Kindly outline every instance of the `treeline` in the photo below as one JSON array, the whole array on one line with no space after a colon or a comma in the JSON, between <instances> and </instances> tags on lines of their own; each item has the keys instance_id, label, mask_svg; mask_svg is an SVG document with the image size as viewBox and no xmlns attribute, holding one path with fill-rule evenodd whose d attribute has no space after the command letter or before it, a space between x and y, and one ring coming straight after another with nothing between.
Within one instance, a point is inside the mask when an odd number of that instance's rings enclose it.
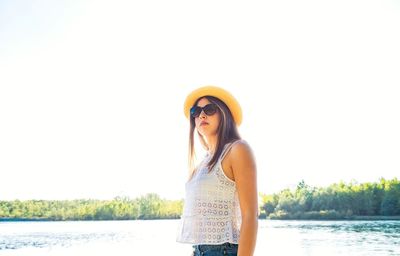
<instances>
[{"instance_id":1,"label":"treeline","mask_svg":"<svg viewBox=\"0 0 400 256\"><path fill-rule=\"evenodd\" d=\"M261 217L273 219L372 219L373 216L387 216L382 218L390 219L395 215L398 220L400 213L400 183L395 177L392 181L381 178L379 182L358 184L357 182L352 182L348 184L342 182L331 185L325 188L319 188L310 186L301 181L297 186L297 188L292 190L286 189L276 194L269 195L261 194Z\"/></svg>"},{"instance_id":2,"label":"treeline","mask_svg":"<svg viewBox=\"0 0 400 256\"><path fill-rule=\"evenodd\" d=\"M68 200L62 201L40 200L33 200L21 201L17 200L11 201L0 201L0 220L126 220L149 219L170 219L179 218L183 207L183 200L168 200L162 199L156 194L151 193L136 199L132 199L125 197L117 197L112 200Z\"/></svg>"},{"instance_id":3,"label":"treeline","mask_svg":"<svg viewBox=\"0 0 400 256\"><path fill-rule=\"evenodd\" d=\"M272 195L260 194L260 218L281 219L357 219L361 218L372 219L375 215L389 219L393 217L400 219L400 183L396 178L392 180L386 180L382 178L379 182L359 184L355 181L348 184L341 182L325 188L312 187L301 181L294 190L286 189ZM0 201L0 220L126 220L149 219L175 219L181 216L183 208L183 200L171 200L161 199L157 194L152 193L133 199L126 197L117 197L112 200L76 200L54 201L49 200L5 201Z\"/></svg>"}]
</instances>

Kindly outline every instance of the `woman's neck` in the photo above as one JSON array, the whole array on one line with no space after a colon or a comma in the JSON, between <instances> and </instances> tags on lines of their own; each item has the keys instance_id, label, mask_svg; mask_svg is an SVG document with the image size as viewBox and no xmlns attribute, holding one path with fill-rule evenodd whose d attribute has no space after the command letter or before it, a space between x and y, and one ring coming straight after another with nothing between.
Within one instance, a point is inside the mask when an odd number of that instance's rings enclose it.
<instances>
[{"instance_id":1,"label":"woman's neck","mask_svg":"<svg viewBox=\"0 0 400 256\"><path fill-rule=\"evenodd\" d=\"M212 155L215 151L217 146L217 136L212 136L214 137L207 137L206 140L208 147L208 153Z\"/></svg>"}]
</instances>

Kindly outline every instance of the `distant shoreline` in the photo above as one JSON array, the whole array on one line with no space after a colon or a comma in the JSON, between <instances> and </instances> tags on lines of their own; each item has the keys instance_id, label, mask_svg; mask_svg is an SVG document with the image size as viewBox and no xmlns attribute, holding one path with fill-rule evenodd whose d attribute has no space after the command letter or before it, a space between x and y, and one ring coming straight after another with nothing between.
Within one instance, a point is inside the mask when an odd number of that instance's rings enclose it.
<instances>
[{"instance_id":1,"label":"distant shoreline","mask_svg":"<svg viewBox=\"0 0 400 256\"><path fill-rule=\"evenodd\" d=\"M270 195L259 193L259 219L282 220L400 220L400 201L398 200L400 192L400 181L396 178L389 180L382 178L377 182L360 183L354 182L347 184L343 182L322 188L307 185L303 180L297 184L296 189L285 189L276 194ZM149 193L138 198L116 197L111 200L84 199L66 200L26 200L0 201L0 222L11 221L74 221L97 220L146 220L169 219L179 219L183 212L184 200L171 200L165 199L154 193Z\"/></svg>"},{"instance_id":2,"label":"distant shoreline","mask_svg":"<svg viewBox=\"0 0 400 256\"><path fill-rule=\"evenodd\" d=\"M350 220L400 220L400 216L355 216L347 218Z\"/></svg>"},{"instance_id":3,"label":"distant shoreline","mask_svg":"<svg viewBox=\"0 0 400 256\"><path fill-rule=\"evenodd\" d=\"M361 220L369 220L373 221L378 220L400 220L400 216L384 216L379 215L377 216L351 216L339 218L266 218L269 220L304 220L323 221L337 221L344 220L342 221Z\"/></svg>"},{"instance_id":4,"label":"distant shoreline","mask_svg":"<svg viewBox=\"0 0 400 256\"><path fill-rule=\"evenodd\" d=\"M370 221L383 220L400 220L400 216L384 216L379 215L377 216L351 216L343 218L331 219L320 219L316 218L304 219L299 218L297 219L287 218L271 219L267 218L266 220L293 220L297 221L301 220L320 221L346 221L357 220L355 221L362 220ZM61 220L45 218L4 218L0 217L0 222L40 222L38 221L45 222L51 222L64 221L62 222L71 221L122 221L120 220L111 219L97 220L87 220L83 219L67 220ZM176 218L155 218L153 219L130 219L133 220L176 220ZM264 220L266 218L259 218L260 220Z\"/></svg>"}]
</instances>

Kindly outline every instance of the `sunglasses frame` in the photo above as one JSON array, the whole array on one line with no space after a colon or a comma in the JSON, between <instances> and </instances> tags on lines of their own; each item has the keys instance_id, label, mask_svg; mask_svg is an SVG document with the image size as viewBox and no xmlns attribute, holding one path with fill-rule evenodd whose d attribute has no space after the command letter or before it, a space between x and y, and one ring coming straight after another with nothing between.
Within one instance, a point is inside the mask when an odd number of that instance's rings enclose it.
<instances>
[{"instance_id":1,"label":"sunglasses frame","mask_svg":"<svg viewBox=\"0 0 400 256\"><path fill-rule=\"evenodd\" d=\"M213 103L209 103L203 107L197 106L193 106L190 110L190 115L195 118L200 116L201 112L204 112L207 116L211 116L215 114L218 110L218 109L217 105ZM215 108L213 108L210 107L214 107ZM200 109L200 111L197 110ZM198 114L195 113L197 112Z\"/></svg>"}]
</instances>

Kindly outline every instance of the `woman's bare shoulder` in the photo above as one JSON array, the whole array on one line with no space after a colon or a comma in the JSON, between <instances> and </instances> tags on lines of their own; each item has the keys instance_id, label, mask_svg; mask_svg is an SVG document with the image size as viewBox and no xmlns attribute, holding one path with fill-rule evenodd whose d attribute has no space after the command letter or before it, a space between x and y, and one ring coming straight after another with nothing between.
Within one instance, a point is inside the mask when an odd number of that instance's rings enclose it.
<instances>
[{"instance_id":1,"label":"woman's bare shoulder","mask_svg":"<svg viewBox=\"0 0 400 256\"><path fill-rule=\"evenodd\" d=\"M235 141L232 146L231 150L234 152L236 151L236 153L252 153L252 150L249 144L246 140L242 139Z\"/></svg>"},{"instance_id":2,"label":"woman's bare shoulder","mask_svg":"<svg viewBox=\"0 0 400 256\"><path fill-rule=\"evenodd\" d=\"M248 142L242 139L237 141L232 146L231 151L229 155L231 163L244 161L246 162L250 161L250 162L254 161L254 157L252 149Z\"/></svg>"}]
</instances>

